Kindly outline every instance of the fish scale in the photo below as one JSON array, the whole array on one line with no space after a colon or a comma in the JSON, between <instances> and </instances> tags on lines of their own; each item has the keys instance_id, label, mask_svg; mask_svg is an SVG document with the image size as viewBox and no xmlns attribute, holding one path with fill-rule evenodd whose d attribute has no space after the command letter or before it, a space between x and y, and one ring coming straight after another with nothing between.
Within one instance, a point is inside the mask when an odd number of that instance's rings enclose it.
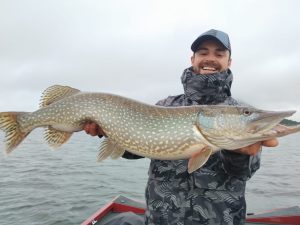
<instances>
[{"instance_id":1,"label":"fish scale","mask_svg":"<svg viewBox=\"0 0 300 225\"><path fill-rule=\"evenodd\" d=\"M49 145L55 148L59 147L67 141L74 132L81 131L86 122L94 122L98 124L106 135L100 146L98 161L102 161L108 157L117 158L123 155L125 150L138 155L151 158L164 160L189 159L188 172L190 173L201 167L213 153L221 149L234 150L261 141L294 133L300 131L300 126L288 127L278 124L283 118L292 115L295 111L287 111L277 112L260 110L252 107L232 106L197 106L175 107L163 107L146 104L135 100L112 94L92 92L83 92L67 86L54 85L46 89L43 93L39 109L33 112L0 112L0 128L6 132L6 153L13 151L34 128L45 127L45 132L44 136Z\"/></svg>"}]
</instances>

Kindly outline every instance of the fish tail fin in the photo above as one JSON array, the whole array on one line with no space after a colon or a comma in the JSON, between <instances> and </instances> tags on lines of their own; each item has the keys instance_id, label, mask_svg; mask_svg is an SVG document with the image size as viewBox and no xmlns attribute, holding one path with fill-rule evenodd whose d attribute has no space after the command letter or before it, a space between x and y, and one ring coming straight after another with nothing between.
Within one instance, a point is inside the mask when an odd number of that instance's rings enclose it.
<instances>
[{"instance_id":1,"label":"fish tail fin","mask_svg":"<svg viewBox=\"0 0 300 225\"><path fill-rule=\"evenodd\" d=\"M31 131L27 132L22 132L20 128L20 126L18 122L18 116L24 114L28 114L25 112L1 112L0 115L0 129L4 131L5 133L5 143L6 147L5 149L5 153L8 154L14 150L25 138Z\"/></svg>"}]
</instances>

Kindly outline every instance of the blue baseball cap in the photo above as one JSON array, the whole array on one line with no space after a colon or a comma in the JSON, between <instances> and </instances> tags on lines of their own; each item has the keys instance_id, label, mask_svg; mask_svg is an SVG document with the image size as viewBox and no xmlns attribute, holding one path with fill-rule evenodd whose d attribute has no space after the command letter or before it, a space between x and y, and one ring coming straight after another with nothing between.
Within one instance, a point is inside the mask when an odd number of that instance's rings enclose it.
<instances>
[{"instance_id":1,"label":"blue baseball cap","mask_svg":"<svg viewBox=\"0 0 300 225\"><path fill-rule=\"evenodd\" d=\"M204 41L209 40L215 40L221 43L225 48L229 50L229 51L231 55L231 47L229 38L228 34L224 32L219 30L212 29L207 31L202 34L192 43L191 48L192 51L195 52L199 49L200 44Z\"/></svg>"}]
</instances>

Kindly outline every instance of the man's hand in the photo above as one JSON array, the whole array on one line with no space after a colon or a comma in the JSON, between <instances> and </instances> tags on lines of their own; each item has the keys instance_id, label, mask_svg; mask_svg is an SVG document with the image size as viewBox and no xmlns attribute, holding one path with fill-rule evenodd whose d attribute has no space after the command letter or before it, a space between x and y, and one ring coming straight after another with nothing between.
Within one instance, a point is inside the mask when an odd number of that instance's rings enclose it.
<instances>
[{"instance_id":1,"label":"man's hand","mask_svg":"<svg viewBox=\"0 0 300 225\"><path fill-rule=\"evenodd\" d=\"M83 128L87 134L91 135L92 136L100 135L101 136L106 136L106 135L99 125L94 122L87 122L84 126Z\"/></svg>"},{"instance_id":2,"label":"man's hand","mask_svg":"<svg viewBox=\"0 0 300 225\"><path fill-rule=\"evenodd\" d=\"M249 146L241 148L242 149L235 150L235 152L242 154L250 155L254 155L258 153L261 149L262 146L269 147L275 147L279 144L277 139L271 139L269 140L258 142Z\"/></svg>"}]
</instances>

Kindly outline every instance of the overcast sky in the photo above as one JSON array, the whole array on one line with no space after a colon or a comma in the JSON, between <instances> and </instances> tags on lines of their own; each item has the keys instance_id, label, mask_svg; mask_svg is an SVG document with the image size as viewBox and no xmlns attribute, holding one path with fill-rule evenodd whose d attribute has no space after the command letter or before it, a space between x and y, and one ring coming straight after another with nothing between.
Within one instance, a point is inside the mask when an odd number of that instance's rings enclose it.
<instances>
[{"instance_id":1,"label":"overcast sky","mask_svg":"<svg viewBox=\"0 0 300 225\"><path fill-rule=\"evenodd\" d=\"M232 92L234 97L262 109L294 109L299 111L291 119L300 120L300 0L242 0L228 0L224 1L202 0L125 0L34 0L0 0L0 111L33 111L37 109L40 96L44 89L54 84L68 85L83 90L115 93L153 104L163 97L183 93L180 77L184 69L190 66L191 44L201 33L211 28L223 30L230 35L233 61L231 67L234 77Z\"/></svg>"}]
</instances>

